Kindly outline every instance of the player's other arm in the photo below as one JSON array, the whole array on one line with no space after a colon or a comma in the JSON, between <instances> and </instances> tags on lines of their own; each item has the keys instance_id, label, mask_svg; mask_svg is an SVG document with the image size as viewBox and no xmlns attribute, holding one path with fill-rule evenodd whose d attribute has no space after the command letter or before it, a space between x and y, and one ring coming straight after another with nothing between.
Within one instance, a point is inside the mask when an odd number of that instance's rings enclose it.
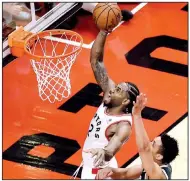
<instances>
[{"instance_id":1,"label":"player's other arm","mask_svg":"<svg viewBox=\"0 0 190 181\"><path fill-rule=\"evenodd\" d=\"M150 179L166 179L159 165L156 163L154 161L151 149L152 149L151 143L147 134L146 130L145 130L141 115L141 113L145 106L147 101L146 95L141 93L137 98L136 103L134 101L134 106L132 111L135 128L136 142L140 158L141 158L142 163L143 167Z\"/></svg>"},{"instance_id":2,"label":"player's other arm","mask_svg":"<svg viewBox=\"0 0 190 181\"><path fill-rule=\"evenodd\" d=\"M129 137L131 133L131 126L127 121L123 121L119 123L118 122L117 128L115 133L104 150L105 150L105 160L108 161L118 152L123 144Z\"/></svg>"},{"instance_id":3,"label":"player's other arm","mask_svg":"<svg viewBox=\"0 0 190 181\"><path fill-rule=\"evenodd\" d=\"M119 150L125 141L127 140L131 133L131 126L127 121L123 121L119 123L118 123L115 134L112 137L108 144L104 149L100 148L94 148L87 150L83 150L84 152L91 153L93 158L95 156L96 156L94 160L94 166L97 167L104 165L104 161L109 161Z\"/></svg>"},{"instance_id":4,"label":"player's other arm","mask_svg":"<svg viewBox=\"0 0 190 181\"><path fill-rule=\"evenodd\" d=\"M97 82L102 89L104 93L104 97L106 92L107 93L111 88L115 86L115 84L109 77L105 68L103 60L104 49L106 38L108 33L104 31L100 31L98 35L97 36L96 40L95 40L91 49L90 60L92 69L94 73L95 78Z\"/></svg>"},{"instance_id":5,"label":"player's other arm","mask_svg":"<svg viewBox=\"0 0 190 181\"><path fill-rule=\"evenodd\" d=\"M127 179L129 180L134 179L138 179L140 176L143 170L142 165L134 165L136 166L132 166L128 168L117 168L107 167L103 169L99 170L96 176L96 179L105 179L111 177L113 179L123 179L121 180Z\"/></svg>"}]
</instances>

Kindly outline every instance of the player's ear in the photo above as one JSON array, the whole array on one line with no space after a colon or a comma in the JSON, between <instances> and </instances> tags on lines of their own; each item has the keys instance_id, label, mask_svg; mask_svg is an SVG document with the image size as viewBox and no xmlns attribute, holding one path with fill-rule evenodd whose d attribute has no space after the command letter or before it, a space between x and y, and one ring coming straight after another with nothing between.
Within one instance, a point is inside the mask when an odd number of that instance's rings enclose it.
<instances>
[{"instance_id":1,"label":"player's ear","mask_svg":"<svg viewBox=\"0 0 190 181\"><path fill-rule=\"evenodd\" d=\"M128 105L130 102L130 100L126 98L126 99L123 100L122 104L124 105Z\"/></svg>"},{"instance_id":2,"label":"player's ear","mask_svg":"<svg viewBox=\"0 0 190 181\"><path fill-rule=\"evenodd\" d=\"M163 155L159 154L156 154L156 159L158 160L162 160L163 159Z\"/></svg>"}]
</instances>

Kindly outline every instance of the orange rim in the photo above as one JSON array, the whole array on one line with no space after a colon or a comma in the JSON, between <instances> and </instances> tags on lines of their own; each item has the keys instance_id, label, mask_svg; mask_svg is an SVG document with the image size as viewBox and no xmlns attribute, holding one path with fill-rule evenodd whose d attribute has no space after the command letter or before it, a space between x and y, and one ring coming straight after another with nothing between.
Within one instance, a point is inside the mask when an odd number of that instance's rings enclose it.
<instances>
[{"instance_id":1,"label":"orange rim","mask_svg":"<svg viewBox=\"0 0 190 181\"><path fill-rule=\"evenodd\" d=\"M26 39L26 41L24 43L24 49L25 53L31 57L33 57L38 60L39 59L56 59L66 57L76 53L76 52L80 51L83 44L83 38L77 33L73 31L68 30L56 29L54 30L48 30L41 32L35 34ZM58 35L64 33L66 33L68 35L77 35L77 36L80 40L80 44L79 49L73 51L64 55L61 55L53 57L47 57L35 55L32 54L28 51L26 46L31 39L33 39L34 42L37 38L37 36L41 37L41 38L49 35L50 31L52 34L53 35Z\"/></svg>"}]
</instances>

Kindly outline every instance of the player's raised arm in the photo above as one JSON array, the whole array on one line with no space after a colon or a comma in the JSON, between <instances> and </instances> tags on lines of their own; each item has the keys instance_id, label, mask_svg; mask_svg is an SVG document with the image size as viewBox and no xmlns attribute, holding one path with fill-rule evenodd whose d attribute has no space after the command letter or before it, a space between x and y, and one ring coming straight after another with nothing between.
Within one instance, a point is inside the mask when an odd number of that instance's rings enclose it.
<instances>
[{"instance_id":1,"label":"player's raised arm","mask_svg":"<svg viewBox=\"0 0 190 181\"><path fill-rule=\"evenodd\" d=\"M105 68L103 60L104 48L105 43L108 32L102 31L100 31L96 39L93 44L91 51L90 60L92 69L94 73L95 78L97 82L100 86L102 89L104 93L108 92L111 88L115 86L115 84L109 77Z\"/></svg>"},{"instance_id":2,"label":"player's raised arm","mask_svg":"<svg viewBox=\"0 0 190 181\"><path fill-rule=\"evenodd\" d=\"M146 95L141 93L137 98L136 102L134 102L134 104L132 112L135 126L136 142L139 153L139 155L141 159L143 167L149 177L149 179L166 179L166 177L161 168L154 160L153 154L152 151L153 148L146 131L142 120L141 113L145 106L147 101L147 99Z\"/></svg>"}]
</instances>

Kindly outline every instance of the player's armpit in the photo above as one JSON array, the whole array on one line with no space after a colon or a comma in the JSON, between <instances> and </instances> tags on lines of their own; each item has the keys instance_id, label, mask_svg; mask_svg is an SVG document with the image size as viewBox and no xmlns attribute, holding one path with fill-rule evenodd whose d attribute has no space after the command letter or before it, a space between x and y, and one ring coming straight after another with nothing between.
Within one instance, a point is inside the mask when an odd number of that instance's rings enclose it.
<instances>
[{"instance_id":1,"label":"player's armpit","mask_svg":"<svg viewBox=\"0 0 190 181\"><path fill-rule=\"evenodd\" d=\"M142 152L140 156L141 158L143 167L146 172L147 176L148 174L149 179L158 179L156 180L160 179L164 180L167 179L163 172L162 171L161 167L156 163L151 161L150 160L150 154L148 157L145 152L143 155ZM143 161L142 159L143 157Z\"/></svg>"},{"instance_id":2,"label":"player's armpit","mask_svg":"<svg viewBox=\"0 0 190 181\"><path fill-rule=\"evenodd\" d=\"M129 137L131 133L131 126L129 122L127 121L120 121L122 122L118 123L117 128L115 133L111 139L108 144L105 148L106 155L105 156L106 161L109 161L120 149L123 144Z\"/></svg>"},{"instance_id":3,"label":"player's armpit","mask_svg":"<svg viewBox=\"0 0 190 181\"><path fill-rule=\"evenodd\" d=\"M143 150L145 151L141 150L139 153L139 155L141 159L143 167L147 174L150 180L151 179L166 179L166 178L163 172L162 171L161 167L156 163L155 163L153 159L152 152L148 149Z\"/></svg>"}]
</instances>

